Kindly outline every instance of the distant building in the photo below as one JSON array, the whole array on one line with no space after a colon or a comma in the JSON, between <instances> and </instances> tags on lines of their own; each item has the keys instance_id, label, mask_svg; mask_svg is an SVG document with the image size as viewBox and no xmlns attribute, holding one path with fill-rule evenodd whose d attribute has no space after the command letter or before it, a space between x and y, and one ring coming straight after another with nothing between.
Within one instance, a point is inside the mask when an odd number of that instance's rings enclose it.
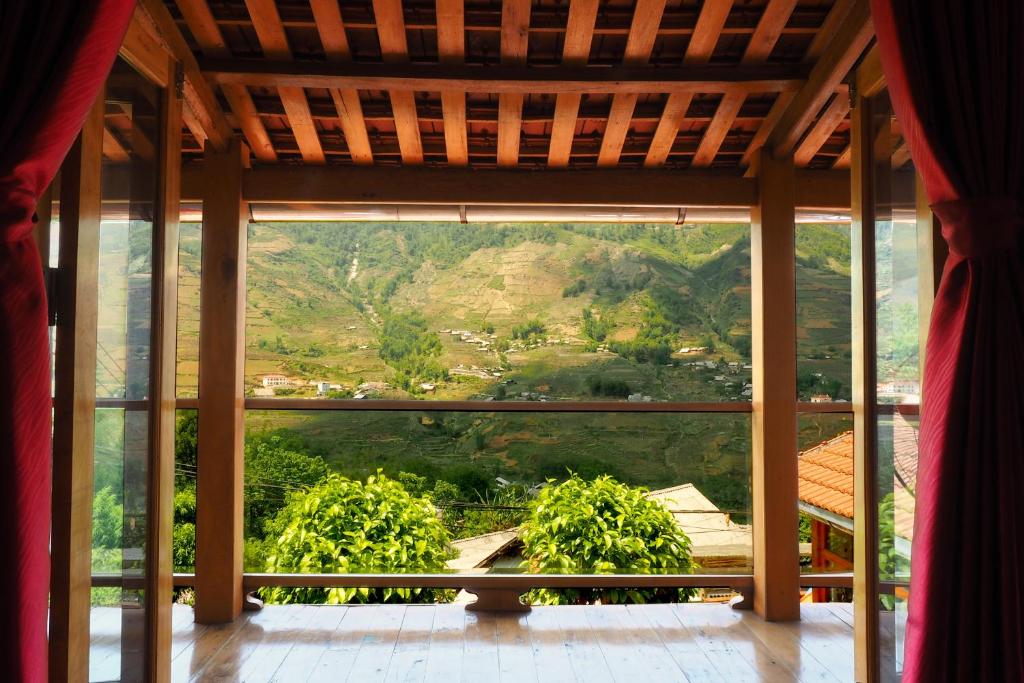
<instances>
[{"instance_id":1,"label":"distant building","mask_svg":"<svg viewBox=\"0 0 1024 683\"><path fill-rule=\"evenodd\" d=\"M319 381L316 383L317 391L318 395L322 396L328 394L332 387L331 382L323 381Z\"/></svg>"},{"instance_id":2,"label":"distant building","mask_svg":"<svg viewBox=\"0 0 1024 683\"><path fill-rule=\"evenodd\" d=\"M810 403L824 403L832 401L832 397L827 394L815 394L810 397Z\"/></svg>"},{"instance_id":3,"label":"distant building","mask_svg":"<svg viewBox=\"0 0 1024 683\"><path fill-rule=\"evenodd\" d=\"M424 382L419 385L419 388L425 392L431 393L436 390L436 385L428 382Z\"/></svg>"},{"instance_id":4,"label":"distant building","mask_svg":"<svg viewBox=\"0 0 1024 683\"><path fill-rule=\"evenodd\" d=\"M285 375L279 374L267 374L262 377L262 385L266 388L289 385L290 381Z\"/></svg>"}]
</instances>

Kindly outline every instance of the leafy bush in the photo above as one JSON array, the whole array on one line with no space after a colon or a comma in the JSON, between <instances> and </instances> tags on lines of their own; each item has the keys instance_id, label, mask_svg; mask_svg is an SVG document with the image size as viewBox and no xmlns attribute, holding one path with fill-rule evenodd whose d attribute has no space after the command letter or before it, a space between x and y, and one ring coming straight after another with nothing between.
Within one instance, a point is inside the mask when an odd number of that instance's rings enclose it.
<instances>
[{"instance_id":1,"label":"leafy bush","mask_svg":"<svg viewBox=\"0 0 1024 683\"><path fill-rule=\"evenodd\" d=\"M195 566L195 533L196 511L196 494L194 484L176 491L174 498L174 507L172 545L172 562L174 571L188 572L193 570Z\"/></svg>"},{"instance_id":2,"label":"leafy bush","mask_svg":"<svg viewBox=\"0 0 1024 683\"><path fill-rule=\"evenodd\" d=\"M520 339L526 341L534 338L539 337L545 333L546 329L545 325L538 319L533 319L522 324L513 326L511 332L512 339Z\"/></svg>"},{"instance_id":3,"label":"leafy bush","mask_svg":"<svg viewBox=\"0 0 1024 683\"><path fill-rule=\"evenodd\" d=\"M628 383L622 380L612 379L595 375L587 376L585 383L588 390L591 394L596 395L623 398L628 397L632 392Z\"/></svg>"},{"instance_id":4,"label":"leafy bush","mask_svg":"<svg viewBox=\"0 0 1024 683\"><path fill-rule=\"evenodd\" d=\"M93 503L92 518L92 542L93 548L104 549L120 549L122 544L123 514L123 507L118 501L111 487L105 487L95 494Z\"/></svg>"},{"instance_id":5,"label":"leafy bush","mask_svg":"<svg viewBox=\"0 0 1024 683\"><path fill-rule=\"evenodd\" d=\"M574 473L566 482L545 487L529 505L530 511L521 528L520 535L524 545L524 567L532 572L599 574L616 573L688 573L693 567L689 539L676 523L671 513L659 503L643 497L646 489L625 485L607 476L600 476L589 483ZM692 593L692 589L614 589L539 589L530 592L531 601L543 604L642 603L658 601L686 601Z\"/></svg>"},{"instance_id":6,"label":"leafy bush","mask_svg":"<svg viewBox=\"0 0 1024 683\"><path fill-rule=\"evenodd\" d=\"M273 549L266 562L266 571L285 573L418 573L442 572L454 554L449 545L450 538L429 499L410 495L400 483L379 473L363 483L332 474L307 492L293 494L287 505L268 526L268 545ZM430 602L449 598L450 591L396 588L269 588L262 591L263 598L271 603L319 603Z\"/></svg>"}]
</instances>

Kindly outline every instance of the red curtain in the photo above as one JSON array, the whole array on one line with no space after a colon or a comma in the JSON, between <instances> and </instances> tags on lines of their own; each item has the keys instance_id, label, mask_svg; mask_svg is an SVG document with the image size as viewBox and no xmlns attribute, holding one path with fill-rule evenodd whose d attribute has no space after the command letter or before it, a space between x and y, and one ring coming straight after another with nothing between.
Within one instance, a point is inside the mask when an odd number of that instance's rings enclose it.
<instances>
[{"instance_id":1,"label":"red curtain","mask_svg":"<svg viewBox=\"0 0 1024 683\"><path fill-rule=\"evenodd\" d=\"M1024 197L1024 3L1019 0L872 0L872 12L890 97L950 251L933 309L927 348L909 614L904 679L910 681L1024 681L1024 258L1021 250Z\"/></svg>"},{"instance_id":2,"label":"red curtain","mask_svg":"<svg viewBox=\"0 0 1024 683\"><path fill-rule=\"evenodd\" d=\"M112 65L134 9L135 0L4 0L0 5L0 373L4 385L0 395L0 575L0 656L4 680L45 681L47 676L46 632L48 603L51 478L51 425L49 349L45 296L39 255L31 234L36 201L52 179L77 134Z\"/></svg>"}]
</instances>

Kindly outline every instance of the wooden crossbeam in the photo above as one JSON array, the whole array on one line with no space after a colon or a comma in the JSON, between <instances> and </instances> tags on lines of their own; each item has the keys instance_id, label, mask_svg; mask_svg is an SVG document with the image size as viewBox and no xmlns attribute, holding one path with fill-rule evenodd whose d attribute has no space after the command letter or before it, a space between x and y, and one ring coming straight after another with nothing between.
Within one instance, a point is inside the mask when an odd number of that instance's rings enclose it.
<instances>
[{"instance_id":1,"label":"wooden crossbeam","mask_svg":"<svg viewBox=\"0 0 1024 683\"><path fill-rule=\"evenodd\" d=\"M124 163L129 161L130 156L126 148L108 127L104 126L102 138L102 154L104 159L108 159L116 163Z\"/></svg>"},{"instance_id":2,"label":"wooden crossbeam","mask_svg":"<svg viewBox=\"0 0 1024 683\"><path fill-rule=\"evenodd\" d=\"M796 0L770 0L761 17L741 60L741 64L752 65L765 63L775 46L796 4ZM720 102L714 117L706 129L704 136L692 162L693 167L706 167L712 164L742 105L745 96L737 94L725 94Z\"/></svg>"},{"instance_id":3,"label":"wooden crossbeam","mask_svg":"<svg viewBox=\"0 0 1024 683\"><path fill-rule=\"evenodd\" d=\"M526 63L528 47L528 32L531 0L503 0L502 5L501 38L501 64L506 65L522 65ZM519 150L522 127L522 111L524 96L522 92L505 92L499 94L497 162L500 167L513 167L518 164Z\"/></svg>"},{"instance_id":4,"label":"wooden crossbeam","mask_svg":"<svg viewBox=\"0 0 1024 683\"><path fill-rule=\"evenodd\" d=\"M589 58L599 4L599 0L571 0L564 41L562 62L566 65L573 66L585 65ZM569 163L581 98L579 94L563 93L556 96L554 119L552 125L548 161L550 167L565 167Z\"/></svg>"},{"instance_id":5,"label":"wooden crossbeam","mask_svg":"<svg viewBox=\"0 0 1024 683\"><path fill-rule=\"evenodd\" d=\"M778 155L791 154L807 128L867 47L874 35L867 0L856 0L844 19L836 36L814 65L805 84L795 96L767 141Z\"/></svg>"},{"instance_id":6,"label":"wooden crossbeam","mask_svg":"<svg viewBox=\"0 0 1024 683\"><path fill-rule=\"evenodd\" d=\"M414 165L423 164L423 153L413 88L397 84L393 87L383 88L389 92L396 131L402 153L403 163ZM401 64L408 61L408 49L404 17L401 0L373 0L373 7L382 56L385 63Z\"/></svg>"},{"instance_id":7,"label":"wooden crossbeam","mask_svg":"<svg viewBox=\"0 0 1024 683\"><path fill-rule=\"evenodd\" d=\"M751 93L772 93L798 90L806 79L809 69L802 65L767 65L754 67L732 66L718 64L667 68L637 67L496 66L427 64L384 64L317 62L278 62L266 60L241 59L227 60L205 59L201 61L205 75L215 84L232 83L260 87L296 86L310 88L354 88L362 90L404 89L431 92L455 89L473 93L521 93L634 94L685 92L694 93L722 93L734 90L741 90Z\"/></svg>"},{"instance_id":8,"label":"wooden crossbeam","mask_svg":"<svg viewBox=\"0 0 1024 683\"><path fill-rule=\"evenodd\" d=\"M463 63L465 48L464 5L463 0L436 0L438 54L441 63L450 64ZM464 166L468 164L468 151L466 109L466 96L464 92L456 90L443 90L441 94L447 161L451 166Z\"/></svg>"},{"instance_id":9,"label":"wooden crossbeam","mask_svg":"<svg viewBox=\"0 0 1024 683\"><path fill-rule=\"evenodd\" d=\"M351 89L329 89L350 156L356 165L372 165L373 157L358 91ZM352 59L340 10L336 0L310 0L315 22L328 61L348 62Z\"/></svg>"},{"instance_id":10,"label":"wooden crossbeam","mask_svg":"<svg viewBox=\"0 0 1024 683\"><path fill-rule=\"evenodd\" d=\"M637 0L624 54L623 64L628 67L642 66L648 63L667 0ZM598 159L598 167L607 167L616 166L628 133L639 92L616 93L613 97ZM645 92L659 92L649 90Z\"/></svg>"},{"instance_id":11,"label":"wooden crossbeam","mask_svg":"<svg viewBox=\"0 0 1024 683\"><path fill-rule=\"evenodd\" d=\"M851 165L851 149L849 145L847 146L834 161L831 168L839 170L849 169Z\"/></svg>"},{"instance_id":12,"label":"wooden crossbeam","mask_svg":"<svg viewBox=\"0 0 1024 683\"><path fill-rule=\"evenodd\" d=\"M248 144L256 158L262 161L275 161L277 157L266 130L257 114L250 95L245 85L237 84L227 84L221 86L226 99L240 126ZM175 0L183 16L188 27L204 54L214 58L230 59L231 55L219 27L212 14L206 0Z\"/></svg>"},{"instance_id":13,"label":"wooden crossbeam","mask_svg":"<svg viewBox=\"0 0 1024 683\"><path fill-rule=\"evenodd\" d=\"M684 64L704 64L710 60L732 6L732 0L722 0L718 2L705 2L684 56ZM666 104L644 163L645 167L657 167L665 163L675 141L692 99L692 93L673 93L666 99Z\"/></svg>"},{"instance_id":14,"label":"wooden crossbeam","mask_svg":"<svg viewBox=\"0 0 1024 683\"><path fill-rule=\"evenodd\" d=\"M321 164L325 162L325 158L314 122L310 114L308 102L302 88L295 86L280 86L277 91L286 112L286 117L299 148L304 161L308 163ZM291 60L292 56L280 17L278 13L275 0L246 0L246 4L264 55L270 59Z\"/></svg>"},{"instance_id":15,"label":"wooden crossbeam","mask_svg":"<svg viewBox=\"0 0 1024 683\"><path fill-rule=\"evenodd\" d=\"M847 88L843 88L833 96L832 102L828 106L794 152L794 161L798 167L806 166L814 157L850 111L850 102Z\"/></svg>"}]
</instances>

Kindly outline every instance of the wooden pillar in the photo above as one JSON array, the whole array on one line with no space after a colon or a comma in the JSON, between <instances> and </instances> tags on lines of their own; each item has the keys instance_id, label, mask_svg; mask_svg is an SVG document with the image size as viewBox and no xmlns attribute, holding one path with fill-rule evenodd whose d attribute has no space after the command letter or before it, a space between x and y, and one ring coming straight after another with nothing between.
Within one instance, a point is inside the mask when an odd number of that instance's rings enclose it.
<instances>
[{"instance_id":1,"label":"wooden pillar","mask_svg":"<svg viewBox=\"0 0 1024 683\"><path fill-rule=\"evenodd\" d=\"M148 469L147 592L146 659L146 680L157 682L171 681L170 657L172 620L173 570L173 518L175 431L178 234L180 193L182 100L173 87L163 89L161 101L161 121L157 179L157 202L153 230L152 325L150 398L150 442L153 455Z\"/></svg>"},{"instance_id":2,"label":"wooden pillar","mask_svg":"<svg viewBox=\"0 0 1024 683\"><path fill-rule=\"evenodd\" d=\"M197 623L222 623L232 621L242 609L243 535L243 448L244 426L243 386L245 295L245 269L248 209L242 197L242 172L248 164L248 149L236 139L221 153L206 145L203 169L205 176L203 205L199 391L198 408L196 594L195 614Z\"/></svg>"},{"instance_id":3,"label":"wooden pillar","mask_svg":"<svg viewBox=\"0 0 1024 683\"><path fill-rule=\"evenodd\" d=\"M752 437L754 571L754 610L767 620L798 620L800 600L799 577L796 352L795 239L795 175L792 155L777 159L765 148L758 155L759 200L753 208L751 221L753 398Z\"/></svg>"},{"instance_id":4,"label":"wooden pillar","mask_svg":"<svg viewBox=\"0 0 1024 683\"><path fill-rule=\"evenodd\" d=\"M51 681L87 681L89 672L92 516L96 382L97 290L101 201L100 182L102 155L104 97L102 91L86 119L80 134L64 161L61 174L60 249L56 334L51 553L51 604L49 626L49 673Z\"/></svg>"},{"instance_id":5,"label":"wooden pillar","mask_svg":"<svg viewBox=\"0 0 1024 683\"><path fill-rule=\"evenodd\" d=\"M851 234L853 399L854 423L854 598L855 674L858 683L873 683L879 680L878 516L877 485L877 419L875 231L875 188L873 171L874 101L866 95L864 88L858 87L851 114Z\"/></svg>"},{"instance_id":6,"label":"wooden pillar","mask_svg":"<svg viewBox=\"0 0 1024 683\"><path fill-rule=\"evenodd\" d=\"M825 552L828 544L830 526L812 518L811 523L811 567L817 573L826 568ZM813 587L812 592L813 603L829 602L830 589L823 587Z\"/></svg>"}]
</instances>

